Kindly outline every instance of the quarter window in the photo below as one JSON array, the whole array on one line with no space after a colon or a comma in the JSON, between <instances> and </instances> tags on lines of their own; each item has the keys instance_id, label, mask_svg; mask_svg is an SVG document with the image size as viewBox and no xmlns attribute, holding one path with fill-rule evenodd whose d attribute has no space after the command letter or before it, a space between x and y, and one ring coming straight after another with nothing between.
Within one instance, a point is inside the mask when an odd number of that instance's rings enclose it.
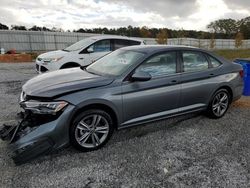
<instances>
[{"instance_id":1,"label":"quarter window","mask_svg":"<svg viewBox=\"0 0 250 188\"><path fill-rule=\"evenodd\" d=\"M217 67L221 65L221 62L220 62L214 58L210 56L208 56L213 68Z\"/></svg>"},{"instance_id":2,"label":"quarter window","mask_svg":"<svg viewBox=\"0 0 250 188\"><path fill-rule=\"evenodd\" d=\"M191 72L205 70L209 68L209 66L208 62L205 57L205 56L198 52L183 52L182 54L183 58L183 62L184 72Z\"/></svg>"},{"instance_id":3,"label":"quarter window","mask_svg":"<svg viewBox=\"0 0 250 188\"><path fill-rule=\"evenodd\" d=\"M130 47L132 45L140 45L141 43L142 42L130 40L129 43Z\"/></svg>"},{"instance_id":4,"label":"quarter window","mask_svg":"<svg viewBox=\"0 0 250 188\"><path fill-rule=\"evenodd\" d=\"M149 73L152 77L156 77L158 76L171 74L176 73L176 52L168 52L166 53L157 55L152 57L139 66L136 71L143 71Z\"/></svg>"},{"instance_id":5,"label":"quarter window","mask_svg":"<svg viewBox=\"0 0 250 188\"><path fill-rule=\"evenodd\" d=\"M114 42L114 50L124 47L134 45L139 45L140 43L141 42L130 40L125 40L119 39L115 39Z\"/></svg>"}]
</instances>

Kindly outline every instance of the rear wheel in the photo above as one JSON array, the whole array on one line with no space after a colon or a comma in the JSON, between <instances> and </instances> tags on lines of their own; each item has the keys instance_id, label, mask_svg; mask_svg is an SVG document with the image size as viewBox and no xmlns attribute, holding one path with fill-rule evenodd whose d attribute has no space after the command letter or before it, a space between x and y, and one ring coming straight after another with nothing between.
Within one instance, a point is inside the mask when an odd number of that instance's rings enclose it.
<instances>
[{"instance_id":1,"label":"rear wheel","mask_svg":"<svg viewBox=\"0 0 250 188\"><path fill-rule=\"evenodd\" d=\"M98 110L94 109L92 110L88 110L84 112L77 116L74 122L72 127L70 129L70 139L73 146L77 149L83 151L90 151L98 149L104 145L105 145L111 136L113 132L113 123L112 119L109 114L102 110Z\"/></svg>"},{"instance_id":2,"label":"rear wheel","mask_svg":"<svg viewBox=\"0 0 250 188\"><path fill-rule=\"evenodd\" d=\"M223 117L228 109L230 104L230 97L231 97L229 93L226 89L220 89L214 94L210 103L207 111L209 116L210 117L215 119Z\"/></svg>"}]
</instances>

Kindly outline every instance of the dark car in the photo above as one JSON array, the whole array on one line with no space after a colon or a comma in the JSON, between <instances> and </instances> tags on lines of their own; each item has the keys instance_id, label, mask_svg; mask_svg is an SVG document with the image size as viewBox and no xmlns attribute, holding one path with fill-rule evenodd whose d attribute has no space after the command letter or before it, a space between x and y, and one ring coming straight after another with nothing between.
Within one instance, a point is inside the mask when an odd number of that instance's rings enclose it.
<instances>
[{"instance_id":1,"label":"dark car","mask_svg":"<svg viewBox=\"0 0 250 188\"><path fill-rule=\"evenodd\" d=\"M240 98L243 88L242 69L240 65L230 62L207 51L195 48L179 46L135 46L120 49L100 59L88 67L82 67L56 71L37 76L26 83L22 89L20 105L24 110L22 123L15 127L4 126L2 130L2 138L11 140L10 148L15 152L13 158L16 163L22 163L41 154L64 147L70 143L78 149L84 151L96 150L104 145L112 135L114 129L121 129L144 123L197 111L206 111L210 118L220 118L225 114L231 102Z\"/></svg>"}]
</instances>

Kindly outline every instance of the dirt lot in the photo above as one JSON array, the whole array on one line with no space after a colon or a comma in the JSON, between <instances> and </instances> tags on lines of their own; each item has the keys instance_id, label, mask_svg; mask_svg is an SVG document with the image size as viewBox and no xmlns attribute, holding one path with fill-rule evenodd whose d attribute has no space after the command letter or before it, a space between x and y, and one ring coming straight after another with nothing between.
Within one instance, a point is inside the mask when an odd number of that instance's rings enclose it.
<instances>
[{"instance_id":1,"label":"dirt lot","mask_svg":"<svg viewBox=\"0 0 250 188\"><path fill-rule=\"evenodd\" d=\"M244 97L241 100L233 104L226 115L221 119L217 120L212 120L200 114L193 114L158 122L153 123L143 126L116 132L108 144L102 149L94 152L84 153L79 153L71 147L48 156L44 156L31 162L20 166L15 166L12 161L8 156L8 152L6 148L6 143L0 141L0 187L53 187L57 186L64 187L172 187L250 187L250 98ZM13 115L20 110L17 103L22 84L28 79L35 75L34 64L28 63L22 64L0 64L0 104L1 108L0 119L0 123L13 120Z\"/></svg>"}]
</instances>

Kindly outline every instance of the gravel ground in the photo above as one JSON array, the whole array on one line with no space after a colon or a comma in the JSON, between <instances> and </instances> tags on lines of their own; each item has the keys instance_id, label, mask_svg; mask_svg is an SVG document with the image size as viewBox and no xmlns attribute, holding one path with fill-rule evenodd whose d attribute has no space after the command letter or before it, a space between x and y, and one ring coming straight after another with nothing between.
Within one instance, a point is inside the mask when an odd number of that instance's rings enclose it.
<instances>
[{"instance_id":1,"label":"gravel ground","mask_svg":"<svg viewBox=\"0 0 250 188\"><path fill-rule=\"evenodd\" d=\"M5 142L0 141L0 187L125 187L219 187L250 187L250 98L244 96L241 100L233 104L226 115L222 119L216 120L209 119L201 114L193 114L179 117L157 122L134 128L115 132L112 138L106 146L98 151L85 153L80 153L70 147L58 152L45 156L39 158L29 163L19 166L15 166L9 157ZM0 106L2 107L0 115L0 124L7 121L12 121L14 114L20 110L17 104L21 86L24 82L36 74L34 70L34 64L28 63L22 64L0 64Z\"/></svg>"}]
</instances>

